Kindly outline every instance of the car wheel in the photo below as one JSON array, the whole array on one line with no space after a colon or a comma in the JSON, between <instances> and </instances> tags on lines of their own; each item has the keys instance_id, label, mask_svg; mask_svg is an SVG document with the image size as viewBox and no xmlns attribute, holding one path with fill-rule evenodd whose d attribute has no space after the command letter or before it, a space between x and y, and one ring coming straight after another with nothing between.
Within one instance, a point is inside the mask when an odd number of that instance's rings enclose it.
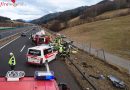
<instances>
[{"instance_id":1,"label":"car wheel","mask_svg":"<svg viewBox=\"0 0 130 90\"><path fill-rule=\"evenodd\" d=\"M40 66L43 66L44 65L42 59L40 62Z\"/></svg>"}]
</instances>

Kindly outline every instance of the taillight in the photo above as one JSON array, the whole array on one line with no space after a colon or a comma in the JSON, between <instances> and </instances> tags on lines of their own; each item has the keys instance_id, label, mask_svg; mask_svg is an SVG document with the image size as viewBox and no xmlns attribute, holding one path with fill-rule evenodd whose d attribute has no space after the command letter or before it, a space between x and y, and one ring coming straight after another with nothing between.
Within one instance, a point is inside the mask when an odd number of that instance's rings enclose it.
<instances>
[{"instance_id":1,"label":"taillight","mask_svg":"<svg viewBox=\"0 0 130 90\"><path fill-rule=\"evenodd\" d=\"M28 57L30 55L27 54L24 56Z\"/></svg>"},{"instance_id":2,"label":"taillight","mask_svg":"<svg viewBox=\"0 0 130 90\"><path fill-rule=\"evenodd\" d=\"M40 58L40 60L43 60L43 58Z\"/></svg>"}]
</instances>

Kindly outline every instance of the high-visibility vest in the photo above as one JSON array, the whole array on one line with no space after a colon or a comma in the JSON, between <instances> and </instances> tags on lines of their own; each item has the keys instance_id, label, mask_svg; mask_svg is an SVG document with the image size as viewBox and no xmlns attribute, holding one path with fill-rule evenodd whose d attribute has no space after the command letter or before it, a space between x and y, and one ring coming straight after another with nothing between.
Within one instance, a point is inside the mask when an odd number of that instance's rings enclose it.
<instances>
[{"instance_id":1,"label":"high-visibility vest","mask_svg":"<svg viewBox=\"0 0 130 90\"><path fill-rule=\"evenodd\" d=\"M63 47L61 45L59 48L59 52L62 53L63 51Z\"/></svg>"},{"instance_id":2,"label":"high-visibility vest","mask_svg":"<svg viewBox=\"0 0 130 90\"><path fill-rule=\"evenodd\" d=\"M9 60L8 64L11 65L16 65L16 61L14 56L12 56Z\"/></svg>"}]
</instances>

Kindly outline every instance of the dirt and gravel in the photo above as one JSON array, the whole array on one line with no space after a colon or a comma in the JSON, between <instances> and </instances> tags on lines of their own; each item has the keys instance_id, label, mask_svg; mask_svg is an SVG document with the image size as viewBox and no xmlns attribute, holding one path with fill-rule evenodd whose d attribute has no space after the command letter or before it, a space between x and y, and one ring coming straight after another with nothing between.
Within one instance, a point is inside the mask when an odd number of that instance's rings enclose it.
<instances>
[{"instance_id":1,"label":"dirt and gravel","mask_svg":"<svg viewBox=\"0 0 130 90\"><path fill-rule=\"evenodd\" d=\"M71 54L71 57L70 57L73 63L77 66L78 66L79 69L83 71L80 71L84 73L84 75L88 74L86 75L90 77L88 77L98 89L99 90L123 90L118 88L117 88L113 86L111 82L108 80L107 76L109 75L113 75L119 78L123 81L124 81L127 86L126 90L130 90L130 76L125 73L118 70L119 69L115 67L104 62L103 61L96 58L83 51L79 50L77 54ZM65 61L72 73L75 77L78 82L78 83L83 89L84 90L93 90L93 88L91 86L84 78L75 67L71 64L69 60L66 59ZM105 76L104 77L104 79L99 79L97 78L101 75Z\"/></svg>"},{"instance_id":2,"label":"dirt and gravel","mask_svg":"<svg viewBox=\"0 0 130 90\"><path fill-rule=\"evenodd\" d=\"M119 71L113 67L100 60L95 58L92 56L91 56L85 52L81 51L77 51L79 52L76 54L72 54L70 58L72 59L74 64L78 66L82 71L83 73L88 75L90 76L89 79L91 79L99 90L121 90L121 89L114 87L110 81L108 80L107 76L109 75L113 75L119 78L124 81L127 86L127 90L130 90L130 76L125 74L124 73ZM68 66L78 81L81 86L82 86L83 90L93 90L85 80L79 73L76 69L70 62L66 60L66 62ZM102 79L98 79L98 77L101 75L102 75L106 78Z\"/></svg>"}]
</instances>

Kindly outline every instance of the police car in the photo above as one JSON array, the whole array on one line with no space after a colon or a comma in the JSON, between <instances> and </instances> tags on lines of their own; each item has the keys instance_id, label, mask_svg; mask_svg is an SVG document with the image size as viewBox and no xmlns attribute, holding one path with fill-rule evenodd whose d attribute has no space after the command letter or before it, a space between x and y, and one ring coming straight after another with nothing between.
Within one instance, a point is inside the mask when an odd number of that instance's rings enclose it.
<instances>
[{"instance_id":1,"label":"police car","mask_svg":"<svg viewBox=\"0 0 130 90\"><path fill-rule=\"evenodd\" d=\"M57 54L59 53L57 51L53 51L53 48L51 46L47 45L44 44L44 45L32 47L30 48L28 48L27 55L27 63L32 64L36 64L41 65L45 63L45 61L48 61L49 62L55 59Z\"/></svg>"}]
</instances>

